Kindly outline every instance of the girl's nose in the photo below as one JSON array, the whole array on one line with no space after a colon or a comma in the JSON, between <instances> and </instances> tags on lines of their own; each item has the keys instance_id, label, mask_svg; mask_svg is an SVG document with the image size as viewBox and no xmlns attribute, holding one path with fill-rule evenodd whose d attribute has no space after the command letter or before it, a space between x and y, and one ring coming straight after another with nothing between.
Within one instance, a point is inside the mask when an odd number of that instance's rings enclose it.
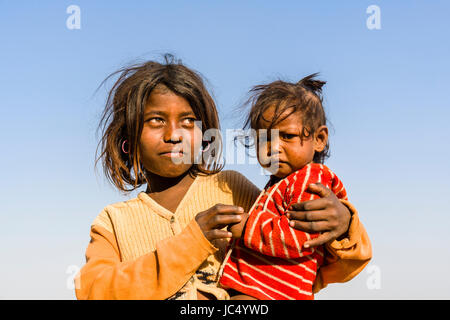
<instances>
[{"instance_id":1,"label":"girl's nose","mask_svg":"<svg viewBox=\"0 0 450 320\"><path fill-rule=\"evenodd\" d=\"M182 129L180 128L175 124L171 124L167 126L165 131L164 132L164 137L163 135L164 142L168 142L177 143L181 142L183 140Z\"/></svg>"}]
</instances>

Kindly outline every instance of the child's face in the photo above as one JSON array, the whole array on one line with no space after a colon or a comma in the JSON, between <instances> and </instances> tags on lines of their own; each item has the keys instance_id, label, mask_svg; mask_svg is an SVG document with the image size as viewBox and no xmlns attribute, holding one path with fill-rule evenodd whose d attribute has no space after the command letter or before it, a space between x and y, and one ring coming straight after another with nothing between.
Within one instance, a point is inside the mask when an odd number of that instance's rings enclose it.
<instances>
[{"instance_id":1,"label":"child's face","mask_svg":"<svg viewBox=\"0 0 450 320\"><path fill-rule=\"evenodd\" d=\"M160 176L173 178L181 175L188 171L194 162L194 157L201 145L202 135L201 129L195 125L196 117L190 105L186 99L175 94L169 90L165 91L155 90L151 93L144 112L144 123L140 140L140 146L142 154L143 164L145 169Z\"/></svg>"},{"instance_id":2,"label":"child's face","mask_svg":"<svg viewBox=\"0 0 450 320\"><path fill-rule=\"evenodd\" d=\"M268 138L265 144L261 139L261 146L258 142L258 160L261 165L277 177L283 178L305 166L313 160L315 152L320 152L325 148L328 136L328 131L326 126L322 126L307 138L301 139L301 133L303 129L301 116L301 112L294 112L271 129L278 129L278 137L274 136ZM264 119L270 120L274 118L275 107L271 107L264 112L259 124L259 129L267 129L270 123ZM281 119L292 111L291 110L287 110L281 115Z\"/></svg>"}]
</instances>

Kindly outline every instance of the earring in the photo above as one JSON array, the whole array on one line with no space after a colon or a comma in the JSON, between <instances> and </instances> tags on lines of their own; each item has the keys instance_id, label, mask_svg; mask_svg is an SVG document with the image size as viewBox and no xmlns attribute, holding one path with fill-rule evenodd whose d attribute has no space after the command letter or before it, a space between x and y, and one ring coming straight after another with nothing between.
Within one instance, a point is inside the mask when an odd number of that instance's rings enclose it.
<instances>
[{"instance_id":1,"label":"earring","mask_svg":"<svg viewBox=\"0 0 450 320\"><path fill-rule=\"evenodd\" d=\"M207 155L204 156L203 154L207 151L209 150L210 146L209 142L206 147L201 146L199 150L198 151L197 155L195 156L194 163L197 164L201 164L203 162L203 158L207 156Z\"/></svg>"},{"instance_id":2,"label":"earring","mask_svg":"<svg viewBox=\"0 0 450 320\"><path fill-rule=\"evenodd\" d=\"M129 149L127 152L125 149L125 144L127 141L128 140L124 140L122 144L122 149L123 153L128 154L129 153Z\"/></svg>"},{"instance_id":3,"label":"earring","mask_svg":"<svg viewBox=\"0 0 450 320\"><path fill-rule=\"evenodd\" d=\"M208 143L206 148L202 148L202 152L205 152L209 150L210 146L210 144Z\"/></svg>"}]
</instances>

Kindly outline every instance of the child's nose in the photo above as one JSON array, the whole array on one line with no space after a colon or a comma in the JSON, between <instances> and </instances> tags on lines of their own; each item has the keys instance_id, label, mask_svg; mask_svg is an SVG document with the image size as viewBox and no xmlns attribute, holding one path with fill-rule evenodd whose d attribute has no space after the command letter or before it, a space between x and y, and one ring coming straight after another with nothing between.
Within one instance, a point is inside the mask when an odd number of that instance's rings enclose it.
<instances>
[{"instance_id":1,"label":"child's nose","mask_svg":"<svg viewBox=\"0 0 450 320\"><path fill-rule=\"evenodd\" d=\"M271 140L268 144L268 155L271 156L275 155L280 153L280 144L278 140L279 139L273 139L275 140Z\"/></svg>"}]
</instances>

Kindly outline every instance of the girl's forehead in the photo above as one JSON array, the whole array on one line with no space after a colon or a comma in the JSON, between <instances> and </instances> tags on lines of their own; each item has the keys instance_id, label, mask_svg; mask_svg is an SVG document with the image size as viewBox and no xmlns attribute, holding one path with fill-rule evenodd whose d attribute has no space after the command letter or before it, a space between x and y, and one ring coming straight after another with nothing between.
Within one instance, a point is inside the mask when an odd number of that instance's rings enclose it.
<instances>
[{"instance_id":1,"label":"girl's forehead","mask_svg":"<svg viewBox=\"0 0 450 320\"><path fill-rule=\"evenodd\" d=\"M145 107L145 113L153 112L176 113L185 113L189 112L194 113L189 103L185 98L174 93L168 90L163 92L159 91L155 91L151 93Z\"/></svg>"}]
</instances>

